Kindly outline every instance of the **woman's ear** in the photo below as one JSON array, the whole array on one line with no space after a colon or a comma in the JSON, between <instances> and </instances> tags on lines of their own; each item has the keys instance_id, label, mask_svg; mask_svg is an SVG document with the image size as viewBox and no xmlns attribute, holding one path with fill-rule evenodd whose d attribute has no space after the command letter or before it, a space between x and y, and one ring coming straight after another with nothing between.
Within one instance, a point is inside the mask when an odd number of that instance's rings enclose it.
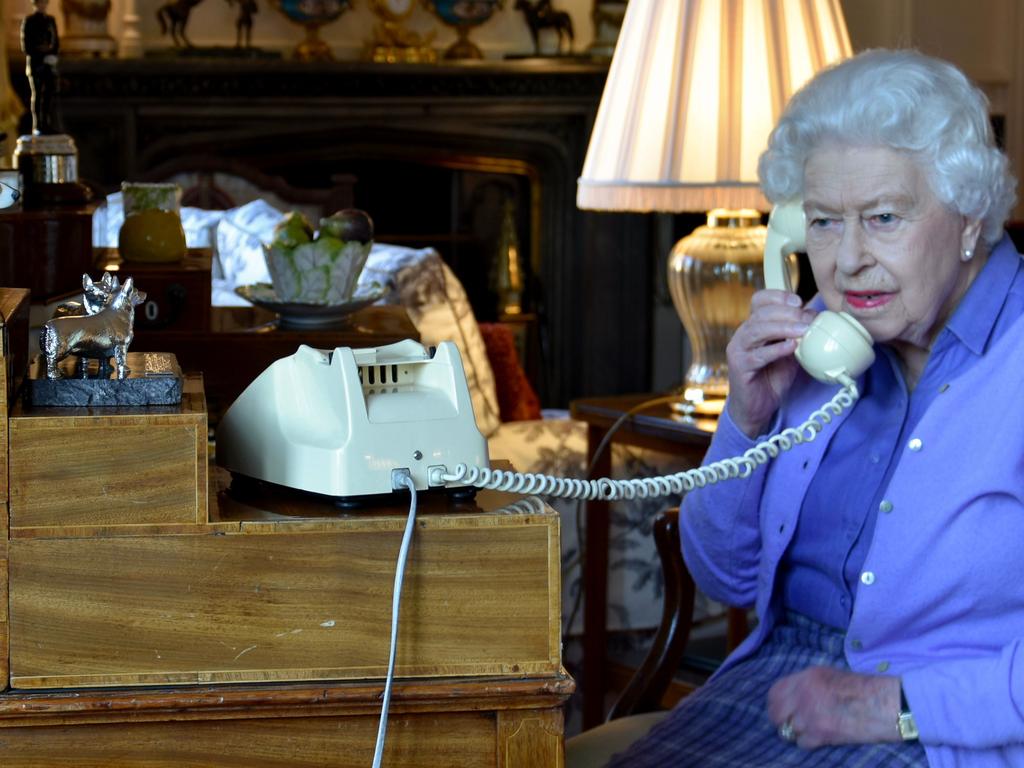
<instances>
[{"instance_id":1,"label":"woman's ear","mask_svg":"<svg viewBox=\"0 0 1024 768\"><path fill-rule=\"evenodd\" d=\"M976 253L982 223L980 219L973 219L965 218L965 225L961 237L961 259L964 263L970 261Z\"/></svg>"}]
</instances>

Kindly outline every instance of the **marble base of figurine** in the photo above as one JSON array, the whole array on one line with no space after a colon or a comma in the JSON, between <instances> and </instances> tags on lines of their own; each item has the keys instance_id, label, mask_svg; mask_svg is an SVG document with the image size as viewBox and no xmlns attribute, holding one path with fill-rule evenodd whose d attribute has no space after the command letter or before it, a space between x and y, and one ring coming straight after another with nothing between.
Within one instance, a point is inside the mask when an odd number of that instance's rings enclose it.
<instances>
[{"instance_id":1,"label":"marble base of figurine","mask_svg":"<svg viewBox=\"0 0 1024 768\"><path fill-rule=\"evenodd\" d=\"M111 363L102 369L96 360L81 360L72 356L62 361L59 366L63 378L52 380L47 378L45 359L39 354L31 361L26 389L28 404L34 407L87 407L177 405L182 399L183 375L174 355L164 353L128 352L127 362L130 372L126 379L116 379L116 368Z\"/></svg>"}]
</instances>

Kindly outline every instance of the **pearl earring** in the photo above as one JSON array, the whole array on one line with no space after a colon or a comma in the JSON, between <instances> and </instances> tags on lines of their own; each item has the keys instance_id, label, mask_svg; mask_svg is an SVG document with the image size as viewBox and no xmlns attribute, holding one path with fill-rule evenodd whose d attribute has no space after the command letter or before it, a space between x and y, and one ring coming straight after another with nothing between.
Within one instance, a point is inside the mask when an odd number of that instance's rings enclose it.
<instances>
[{"instance_id":1,"label":"pearl earring","mask_svg":"<svg viewBox=\"0 0 1024 768\"><path fill-rule=\"evenodd\" d=\"M973 249L963 249L963 261L968 262L972 259L973 255Z\"/></svg>"}]
</instances>

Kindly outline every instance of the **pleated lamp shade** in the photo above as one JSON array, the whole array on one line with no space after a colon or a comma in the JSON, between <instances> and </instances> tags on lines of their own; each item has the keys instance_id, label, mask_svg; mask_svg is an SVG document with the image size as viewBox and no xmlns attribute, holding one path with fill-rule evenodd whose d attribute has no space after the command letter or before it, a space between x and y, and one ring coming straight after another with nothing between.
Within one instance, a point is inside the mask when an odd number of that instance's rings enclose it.
<instances>
[{"instance_id":1,"label":"pleated lamp shade","mask_svg":"<svg viewBox=\"0 0 1024 768\"><path fill-rule=\"evenodd\" d=\"M818 70L851 54L851 48L839 0L631 0L624 18L578 186L577 205L583 209L646 212L702 211L717 207L767 209L767 205L757 186L756 165L771 130L790 96Z\"/></svg>"}]
</instances>

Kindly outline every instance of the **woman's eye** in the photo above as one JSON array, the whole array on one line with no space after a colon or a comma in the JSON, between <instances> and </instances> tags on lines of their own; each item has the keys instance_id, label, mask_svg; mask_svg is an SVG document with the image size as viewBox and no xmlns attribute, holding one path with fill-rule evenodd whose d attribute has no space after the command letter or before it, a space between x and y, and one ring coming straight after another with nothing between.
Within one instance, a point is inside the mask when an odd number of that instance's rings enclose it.
<instances>
[{"instance_id":1,"label":"woman's eye","mask_svg":"<svg viewBox=\"0 0 1024 768\"><path fill-rule=\"evenodd\" d=\"M879 213L881 214L876 214L870 217L872 222L881 225L888 225L896 222L897 218L895 214L891 213Z\"/></svg>"},{"instance_id":2,"label":"woman's eye","mask_svg":"<svg viewBox=\"0 0 1024 768\"><path fill-rule=\"evenodd\" d=\"M810 226L813 228L824 228L830 225L833 220L828 218L820 217L815 217L810 219Z\"/></svg>"}]
</instances>

